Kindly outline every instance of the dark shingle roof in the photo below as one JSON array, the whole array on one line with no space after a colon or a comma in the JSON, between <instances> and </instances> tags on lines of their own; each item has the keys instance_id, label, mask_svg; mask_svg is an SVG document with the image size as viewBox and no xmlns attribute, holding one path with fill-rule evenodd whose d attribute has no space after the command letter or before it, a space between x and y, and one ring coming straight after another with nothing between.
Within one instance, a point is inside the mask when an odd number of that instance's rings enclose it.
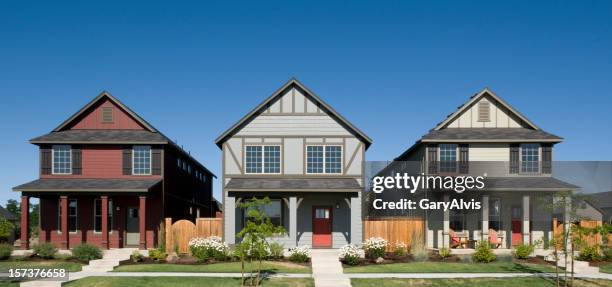
<instances>
[{"instance_id":1,"label":"dark shingle roof","mask_svg":"<svg viewBox=\"0 0 612 287\"><path fill-rule=\"evenodd\" d=\"M561 191L574 190L580 188L577 186L552 177L543 176L541 177L526 177L518 176L516 177L493 177L485 178L485 190L540 190Z\"/></svg>"},{"instance_id":2,"label":"dark shingle roof","mask_svg":"<svg viewBox=\"0 0 612 287\"><path fill-rule=\"evenodd\" d=\"M432 130L421 138L423 142L430 141L463 141L461 140L470 141L478 140L487 141L497 140L502 141L511 141L515 140L520 141L526 141L530 140L537 141L547 141L560 142L562 138L544 131L524 128L445 128L447 129L436 130Z\"/></svg>"},{"instance_id":3,"label":"dark shingle roof","mask_svg":"<svg viewBox=\"0 0 612 287\"><path fill-rule=\"evenodd\" d=\"M590 202L591 202L595 205L600 208L608 208L612 207L612 191L607 191L609 192L604 192L589 194L587 196Z\"/></svg>"},{"instance_id":4,"label":"dark shingle roof","mask_svg":"<svg viewBox=\"0 0 612 287\"><path fill-rule=\"evenodd\" d=\"M3 207L0 206L0 217L4 218L10 221L12 221L16 220L15 216L13 214Z\"/></svg>"},{"instance_id":5,"label":"dark shingle roof","mask_svg":"<svg viewBox=\"0 0 612 287\"><path fill-rule=\"evenodd\" d=\"M40 191L65 191L88 192L101 192L105 191L114 192L145 192L149 190L161 181L160 179L39 179L23 184L13 188L14 191L31 191L35 192Z\"/></svg>"},{"instance_id":6,"label":"dark shingle roof","mask_svg":"<svg viewBox=\"0 0 612 287\"><path fill-rule=\"evenodd\" d=\"M260 179L256 178L232 178L226 187L230 191L234 190L257 191L335 191L357 191L361 189L361 187L356 179L339 179L335 178L325 179L280 179L264 178Z\"/></svg>"},{"instance_id":7,"label":"dark shingle roof","mask_svg":"<svg viewBox=\"0 0 612 287\"><path fill-rule=\"evenodd\" d=\"M35 144L42 143L119 143L123 144L136 143L148 143L163 144L168 143L168 139L160 133L152 132L144 130L64 130L66 131L53 132L31 139L30 142Z\"/></svg>"}]
</instances>

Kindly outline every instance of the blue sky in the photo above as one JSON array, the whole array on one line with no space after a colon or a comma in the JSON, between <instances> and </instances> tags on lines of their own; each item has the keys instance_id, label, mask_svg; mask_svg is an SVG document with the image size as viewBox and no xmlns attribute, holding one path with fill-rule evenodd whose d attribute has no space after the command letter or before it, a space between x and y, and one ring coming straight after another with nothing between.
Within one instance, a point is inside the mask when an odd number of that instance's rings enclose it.
<instances>
[{"instance_id":1,"label":"blue sky","mask_svg":"<svg viewBox=\"0 0 612 287\"><path fill-rule=\"evenodd\" d=\"M36 147L27 143L28 139L48 132L104 89L109 91L170 137L176 140L213 171L220 175L220 152L213 142L217 136L291 77L295 76L375 140L366 157L371 160L387 160L399 154L473 94L487 86L545 130L567 139L555 149L555 160L611 160L612 82L612 1L513 1L504 4L493 1L432 2L374 1L367 3L356 1L266 1L189 3L159 2L126 3L110 1L100 3L4 1L0 5L0 96L4 102L0 118L3 160L0 169L0 203L19 195L10 191L10 187L37 178L38 158Z\"/></svg>"}]
</instances>

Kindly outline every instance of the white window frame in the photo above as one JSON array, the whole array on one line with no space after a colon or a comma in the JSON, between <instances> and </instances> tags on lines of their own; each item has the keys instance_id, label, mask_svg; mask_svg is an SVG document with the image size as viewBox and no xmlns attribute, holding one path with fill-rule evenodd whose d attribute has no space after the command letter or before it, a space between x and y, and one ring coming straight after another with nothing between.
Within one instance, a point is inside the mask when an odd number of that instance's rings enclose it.
<instances>
[{"instance_id":1,"label":"white window frame","mask_svg":"<svg viewBox=\"0 0 612 287\"><path fill-rule=\"evenodd\" d=\"M538 174L542 172L542 165L541 167L542 159L542 145L539 143L523 143L519 145L519 173L522 174ZM537 145L537 150L538 160L534 162L536 162L536 171L524 171L523 166L523 154L523 147L526 145Z\"/></svg>"},{"instance_id":2,"label":"white window frame","mask_svg":"<svg viewBox=\"0 0 612 287\"><path fill-rule=\"evenodd\" d=\"M244 165L243 169L245 174L282 174L283 170L283 149L282 145L276 144L249 144L244 146ZM273 146L279 147L279 172L265 172L265 147L270 147ZM257 147L261 147L261 172L247 172L247 147L252 147L250 146Z\"/></svg>"},{"instance_id":3,"label":"white window frame","mask_svg":"<svg viewBox=\"0 0 612 287\"><path fill-rule=\"evenodd\" d=\"M454 173L458 171L459 154L460 154L459 148L459 144L453 143L442 143L440 144L439 144L437 149L438 151L438 172L443 173ZM453 171L446 170L442 171L442 163L444 162L449 163L454 161L447 160L443 161L442 158L442 148L440 148L444 145L455 146L455 159L454 163L455 163Z\"/></svg>"},{"instance_id":4,"label":"white window frame","mask_svg":"<svg viewBox=\"0 0 612 287\"><path fill-rule=\"evenodd\" d=\"M343 145L337 144L307 144L304 151L305 153L305 158L304 169L306 174L317 175L340 175L344 174L344 149ZM323 166L322 173L318 173L308 172L308 147L310 147L311 146L322 146L323 148ZM331 146L340 147L340 172L336 173L330 173L326 172L327 161L326 152L326 147L327 147Z\"/></svg>"},{"instance_id":5,"label":"white window frame","mask_svg":"<svg viewBox=\"0 0 612 287\"><path fill-rule=\"evenodd\" d=\"M52 145L51 166L52 174L55 175L68 175L72 174L72 150L71 145ZM65 173L55 171L55 147L67 147L69 148L68 155L68 161L69 165L68 169L69 171Z\"/></svg>"},{"instance_id":6,"label":"white window frame","mask_svg":"<svg viewBox=\"0 0 612 287\"><path fill-rule=\"evenodd\" d=\"M139 176L147 176L152 175L152 147L149 145L136 145L132 146L132 175ZM135 148L138 146L149 147L149 173L145 173L137 174L135 172Z\"/></svg>"}]
</instances>

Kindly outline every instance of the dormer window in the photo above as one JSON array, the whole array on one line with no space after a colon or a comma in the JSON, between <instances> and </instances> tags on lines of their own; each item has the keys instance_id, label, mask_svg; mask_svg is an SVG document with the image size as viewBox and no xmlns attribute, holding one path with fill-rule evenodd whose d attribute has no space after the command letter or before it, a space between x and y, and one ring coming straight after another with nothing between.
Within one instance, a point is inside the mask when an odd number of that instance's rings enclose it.
<instances>
[{"instance_id":1,"label":"dormer window","mask_svg":"<svg viewBox=\"0 0 612 287\"><path fill-rule=\"evenodd\" d=\"M71 145L53 145L52 150L52 174L71 174L72 172Z\"/></svg>"},{"instance_id":2,"label":"dormer window","mask_svg":"<svg viewBox=\"0 0 612 287\"><path fill-rule=\"evenodd\" d=\"M488 101L484 101L484 100L478 103L478 122L490 122L490 104Z\"/></svg>"},{"instance_id":3,"label":"dormer window","mask_svg":"<svg viewBox=\"0 0 612 287\"><path fill-rule=\"evenodd\" d=\"M113 108L111 107L103 107L102 110L102 123L112 123L113 121Z\"/></svg>"}]
</instances>

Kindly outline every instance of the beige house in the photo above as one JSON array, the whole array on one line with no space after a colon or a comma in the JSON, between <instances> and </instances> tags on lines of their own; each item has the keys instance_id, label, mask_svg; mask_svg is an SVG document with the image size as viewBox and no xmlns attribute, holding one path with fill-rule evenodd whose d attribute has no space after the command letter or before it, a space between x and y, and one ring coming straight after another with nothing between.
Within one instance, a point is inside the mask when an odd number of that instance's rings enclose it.
<instances>
[{"instance_id":1,"label":"beige house","mask_svg":"<svg viewBox=\"0 0 612 287\"><path fill-rule=\"evenodd\" d=\"M286 247L309 245L315 247L339 247L350 242L359 244L362 240L361 197L364 182L363 165L366 150L373 141L297 80L291 79L216 139L216 143L223 152L222 192L224 211L224 240L233 245L237 240L236 235L246 222L245 212L238 207L239 203L248 198L269 196L273 201L265 210L273 223L285 227L288 233L275 239Z\"/></svg>"}]
</instances>

